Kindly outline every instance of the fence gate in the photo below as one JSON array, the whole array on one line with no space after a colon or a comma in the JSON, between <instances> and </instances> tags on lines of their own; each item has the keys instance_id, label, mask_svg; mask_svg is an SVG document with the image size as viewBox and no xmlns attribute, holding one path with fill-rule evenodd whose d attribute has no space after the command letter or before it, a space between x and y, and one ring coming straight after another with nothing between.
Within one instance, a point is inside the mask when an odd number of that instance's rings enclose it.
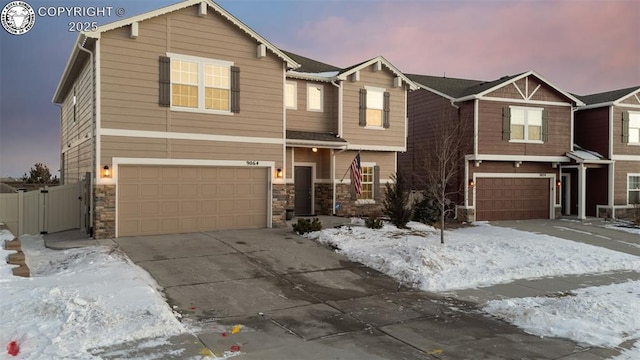
<instances>
[{"instance_id":1,"label":"fence gate","mask_svg":"<svg viewBox=\"0 0 640 360\"><path fill-rule=\"evenodd\" d=\"M77 183L52 187L26 192L20 192L12 194L4 194L0 199L0 221L6 222L12 232L19 236L25 234L44 234L67 230L84 228L87 224L83 221L83 203L85 187L85 180Z\"/></svg>"}]
</instances>

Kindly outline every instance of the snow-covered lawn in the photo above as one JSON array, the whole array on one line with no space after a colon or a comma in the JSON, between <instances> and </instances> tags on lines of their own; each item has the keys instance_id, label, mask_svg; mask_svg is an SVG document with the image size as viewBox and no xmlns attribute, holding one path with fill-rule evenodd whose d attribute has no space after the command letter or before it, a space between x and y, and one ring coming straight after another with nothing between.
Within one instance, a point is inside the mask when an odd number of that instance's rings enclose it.
<instances>
[{"instance_id":1,"label":"snow-covered lawn","mask_svg":"<svg viewBox=\"0 0 640 360\"><path fill-rule=\"evenodd\" d=\"M488 286L520 279L605 272L620 270L640 270L640 257L563 239L484 224L445 232L445 245L440 244L439 233L431 227L416 223L409 223L410 230L400 230L390 224L379 230L365 228L361 220L353 219L352 225L308 234L309 238L331 245L351 259L383 272L401 281L428 291L441 291ZM640 281L631 281L626 283L581 289L551 297L520 298L488 302L483 310L509 321L535 335L565 337L578 342L597 346L616 347L627 340L636 341L635 346L612 360L640 359Z\"/></svg>"},{"instance_id":2,"label":"snow-covered lawn","mask_svg":"<svg viewBox=\"0 0 640 360\"><path fill-rule=\"evenodd\" d=\"M42 236L24 236L20 239L32 274L31 278L14 277L5 260L10 252L0 248L0 359L9 358L5 347L12 341L16 341L20 347L19 359L59 359L68 358L81 359L92 358L90 349L137 340L167 337L187 331L183 325L178 321L158 290L158 285L145 271L134 265L123 255L116 250L106 247L98 247L60 251L45 249ZM0 242L14 237L4 230L0 235Z\"/></svg>"},{"instance_id":3,"label":"snow-covered lawn","mask_svg":"<svg viewBox=\"0 0 640 360\"><path fill-rule=\"evenodd\" d=\"M308 234L309 238L331 245L350 258L389 275L400 281L427 291L444 291L488 286L520 279L604 272L618 270L640 270L640 257L630 255L598 247L549 236L482 224L445 232L445 246L440 244L439 236L434 228L418 223L409 223L411 230L402 230L387 224L380 230L367 229L359 220L353 219L355 226L328 229Z\"/></svg>"}]
</instances>

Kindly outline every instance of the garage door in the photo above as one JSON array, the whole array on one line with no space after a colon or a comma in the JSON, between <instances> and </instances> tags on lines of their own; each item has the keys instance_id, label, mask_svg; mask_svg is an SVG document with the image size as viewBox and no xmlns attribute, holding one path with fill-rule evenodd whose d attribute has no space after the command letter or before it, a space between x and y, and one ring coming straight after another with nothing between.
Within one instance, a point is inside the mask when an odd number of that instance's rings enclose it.
<instances>
[{"instance_id":1,"label":"garage door","mask_svg":"<svg viewBox=\"0 0 640 360\"><path fill-rule=\"evenodd\" d=\"M267 198L268 170L264 168L238 167L152 166L119 166L117 196L118 236L164 234L213 230L267 227Z\"/></svg>"},{"instance_id":2,"label":"garage door","mask_svg":"<svg viewBox=\"0 0 640 360\"><path fill-rule=\"evenodd\" d=\"M543 219L548 219L550 214L550 182L549 178L477 178L476 187L476 219L485 221L500 220Z\"/></svg>"}]
</instances>

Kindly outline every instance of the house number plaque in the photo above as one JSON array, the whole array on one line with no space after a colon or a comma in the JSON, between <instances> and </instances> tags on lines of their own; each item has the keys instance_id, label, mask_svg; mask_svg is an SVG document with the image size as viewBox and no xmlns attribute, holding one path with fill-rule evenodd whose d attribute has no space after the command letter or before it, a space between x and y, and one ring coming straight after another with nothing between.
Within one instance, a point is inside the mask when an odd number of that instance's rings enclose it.
<instances>
[{"instance_id":1,"label":"house number plaque","mask_svg":"<svg viewBox=\"0 0 640 360\"><path fill-rule=\"evenodd\" d=\"M259 161L253 160L247 160L246 163L248 166L257 166L259 165Z\"/></svg>"}]
</instances>

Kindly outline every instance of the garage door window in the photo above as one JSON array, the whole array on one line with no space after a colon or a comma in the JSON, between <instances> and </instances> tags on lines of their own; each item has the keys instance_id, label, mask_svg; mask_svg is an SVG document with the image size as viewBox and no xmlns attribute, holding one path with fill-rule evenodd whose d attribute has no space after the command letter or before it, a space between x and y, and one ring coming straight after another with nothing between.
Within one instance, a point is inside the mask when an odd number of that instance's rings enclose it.
<instances>
[{"instance_id":1,"label":"garage door window","mask_svg":"<svg viewBox=\"0 0 640 360\"><path fill-rule=\"evenodd\" d=\"M640 204L640 174L634 174L628 176L628 204Z\"/></svg>"}]
</instances>

